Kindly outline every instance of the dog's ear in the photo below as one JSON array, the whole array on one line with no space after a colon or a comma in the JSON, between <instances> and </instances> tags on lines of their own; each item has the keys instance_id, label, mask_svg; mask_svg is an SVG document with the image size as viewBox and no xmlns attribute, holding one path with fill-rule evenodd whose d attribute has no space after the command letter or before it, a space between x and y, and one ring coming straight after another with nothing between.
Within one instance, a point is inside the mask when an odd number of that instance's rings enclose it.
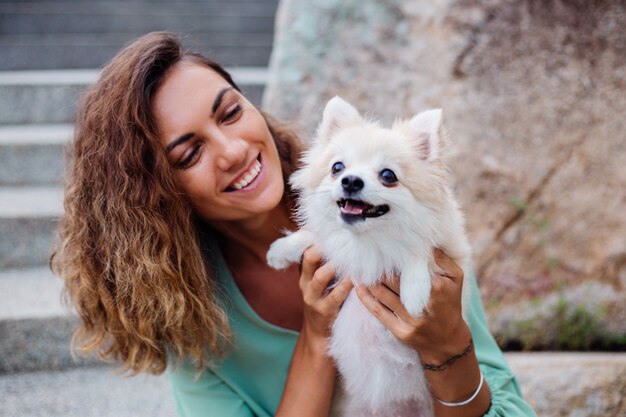
<instances>
[{"instance_id":1,"label":"dog's ear","mask_svg":"<svg viewBox=\"0 0 626 417\"><path fill-rule=\"evenodd\" d=\"M356 123L362 119L358 111L349 103L337 96L336 96L330 100L324 108L322 120L317 131L317 140L322 142L327 141L340 129Z\"/></svg>"},{"instance_id":2,"label":"dog's ear","mask_svg":"<svg viewBox=\"0 0 626 417\"><path fill-rule=\"evenodd\" d=\"M415 147L419 154L420 158L428 162L436 160L440 155L440 150L442 130L442 109L433 109L419 113L412 118L409 123L413 134L411 138L415 145Z\"/></svg>"}]
</instances>

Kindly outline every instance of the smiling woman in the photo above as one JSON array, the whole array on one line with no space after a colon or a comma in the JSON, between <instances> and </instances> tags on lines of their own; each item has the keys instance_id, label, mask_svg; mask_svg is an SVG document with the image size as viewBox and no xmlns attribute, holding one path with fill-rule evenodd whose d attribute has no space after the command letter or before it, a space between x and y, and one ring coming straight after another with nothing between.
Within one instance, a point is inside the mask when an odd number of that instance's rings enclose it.
<instances>
[{"instance_id":1,"label":"smiling woman","mask_svg":"<svg viewBox=\"0 0 626 417\"><path fill-rule=\"evenodd\" d=\"M126 370L159 374L169 367L180 416L329 416L337 371L328 354L328 335L339 309L353 289L349 278L329 288L336 275L333 266L323 261L317 247L306 249L301 263L276 272L265 263L269 244L298 227L293 219L295 194L286 183L294 171L302 149L298 139L290 130L256 109L242 94L227 72L216 63L182 48L178 39L167 32L148 33L127 46L105 67L98 82L89 89L80 106L70 150L64 202L65 212L51 266L64 280L65 294L82 320L72 342L75 349L120 362ZM479 299L475 297L469 326L451 326L461 321L459 283L463 281L462 271L442 252L436 259L443 272L437 279L445 283L432 295L423 327L408 326L418 352L447 364L429 378L430 388L438 398L464 406L436 408L437 416L532 416L501 354L487 330ZM392 285L372 288L360 298L372 314L388 309L411 322L411 318L398 311L399 290ZM393 186L394 173L385 173L380 180ZM480 385L479 362L486 381ZM465 346L470 335L474 339L469 351Z\"/></svg>"},{"instance_id":2,"label":"smiling woman","mask_svg":"<svg viewBox=\"0 0 626 417\"><path fill-rule=\"evenodd\" d=\"M139 39L120 52L104 69L100 78L85 95L79 109L70 155L64 206L65 214L60 225L60 239L52 258L52 267L64 278L66 295L83 320L73 339L73 346L83 353L97 352L101 357L115 359L134 372L161 372L166 368L168 351L178 357L192 357L200 368L205 362L207 349L216 356L224 351L231 336L224 312L215 300L216 286L200 246L203 220L245 216L256 208L243 196L252 184L241 187L251 171L264 161L271 183L255 196L274 200L275 207L281 199L284 187L282 175L292 172L300 147L295 135L254 108L241 94L229 75L218 64L183 49L175 35L154 32ZM241 189L231 193L230 186Z\"/></svg>"}]
</instances>

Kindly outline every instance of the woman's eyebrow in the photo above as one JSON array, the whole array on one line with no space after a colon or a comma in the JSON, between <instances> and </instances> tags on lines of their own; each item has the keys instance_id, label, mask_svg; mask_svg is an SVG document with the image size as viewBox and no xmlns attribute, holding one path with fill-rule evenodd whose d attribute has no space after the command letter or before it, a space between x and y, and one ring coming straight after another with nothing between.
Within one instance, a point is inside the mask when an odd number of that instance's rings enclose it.
<instances>
[{"instance_id":1,"label":"woman's eyebrow","mask_svg":"<svg viewBox=\"0 0 626 417\"><path fill-rule=\"evenodd\" d=\"M166 148L166 152L168 153L177 146L185 142L193 137L193 133L186 133L168 144ZM221 104L224 96L228 91L232 89L232 87L226 87L220 90L215 99L212 106L212 114L214 114Z\"/></svg>"},{"instance_id":2,"label":"woman's eyebrow","mask_svg":"<svg viewBox=\"0 0 626 417\"><path fill-rule=\"evenodd\" d=\"M193 133L186 133L173 141L166 146L166 151L168 154L177 146L185 142L191 138L193 137Z\"/></svg>"},{"instance_id":3,"label":"woman's eyebrow","mask_svg":"<svg viewBox=\"0 0 626 417\"><path fill-rule=\"evenodd\" d=\"M231 87L225 87L218 93L213 103L212 108L212 114L214 114L221 104L221 103L226 92L227 92L233 88Z\"/></svg>"}]
</instances>

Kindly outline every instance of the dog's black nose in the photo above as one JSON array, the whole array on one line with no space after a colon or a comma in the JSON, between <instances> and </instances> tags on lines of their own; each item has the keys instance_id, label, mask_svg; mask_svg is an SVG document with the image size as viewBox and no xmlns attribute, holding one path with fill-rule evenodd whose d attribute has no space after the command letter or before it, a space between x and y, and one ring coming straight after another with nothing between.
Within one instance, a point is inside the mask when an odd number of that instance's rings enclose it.
<instances>
[{"instance_id":1,"label":"dog's black nose","mask_svg":"<svg viewBox=\"0 0 626 417\"><path fill-rule=\"evenodd\" d=\"M343 188L346 192L353 193L359 191L364 188L364 183L362 179L358 177L354 176L346 176L342 178L341 183Z\"/></svg>"}]
</instances>

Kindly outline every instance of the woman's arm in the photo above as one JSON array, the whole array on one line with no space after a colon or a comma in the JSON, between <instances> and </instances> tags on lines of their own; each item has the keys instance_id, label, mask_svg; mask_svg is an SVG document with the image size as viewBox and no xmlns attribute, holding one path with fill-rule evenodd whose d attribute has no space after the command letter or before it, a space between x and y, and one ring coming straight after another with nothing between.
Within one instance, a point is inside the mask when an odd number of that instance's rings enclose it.
<instances>
[{"instance_id":1,"label":"woman's arm","mask_svg":"<svg viewBox=\"0 0 626 417\"><path fill-rule=\"evenodd\" d=\"M295 348L282 398L276 413L276 417L289 417L328 416L333 394L336 371L333 361L327 354L327 342L332 324L342 304L352 289L351 280L345 279L328 293L326 289L334 277L334 270L328 265L321 265L322 258L320 252L313 246L304 253L300 281L300 286L305 304L303 326Z\"/></svg>"},{"instance_id":2,"label":"woman's arm","mask_svg":"<svg viewBox=\"0 0 626 417\"><path fill-rule=\"evenodd\" d=\"M456 417L483 416L489 410L491 402L491 391L488 383L481 383L481 373L470 328L462 318L462 291L464 276L462 269L440 250L435 250L435 261L442 270L442 274L434 277L430 303L426 316L427 320L421 323L420 330L425 337L421 340L419 353L422 363L432 365L425 373L434 398L450 403L462 403L474 397L467 405L453 407L447 406L436 400L434 402L436 416L441 417ZM454 363L443 365L452 359Z\"/></svg>"},{"instance_id":3,"label":"woman's arm","mask_svg":"<svg viewBox=\"0 0 626 417\"><path fill-rule=\"evenodd\" d=\"M334 363L327 354L327 342L331 326L341 305L352 288L351 280L344 280L331 291L325 290L334 277L334 271L328 266L321 265L321 255L314 247L305 252L299 284L305 303L303 325L294 349L284 389L275 416L282 417L305 417L309 416L322 417L328 416L334 388L336 369ZM171 371L171 380L179 416L184 417L216 416L225 417L251 417L257 414L251 409L245 400L210 369L206 369L198 376L192 363L186 362Z\"/></svg>"}]
</instances>

